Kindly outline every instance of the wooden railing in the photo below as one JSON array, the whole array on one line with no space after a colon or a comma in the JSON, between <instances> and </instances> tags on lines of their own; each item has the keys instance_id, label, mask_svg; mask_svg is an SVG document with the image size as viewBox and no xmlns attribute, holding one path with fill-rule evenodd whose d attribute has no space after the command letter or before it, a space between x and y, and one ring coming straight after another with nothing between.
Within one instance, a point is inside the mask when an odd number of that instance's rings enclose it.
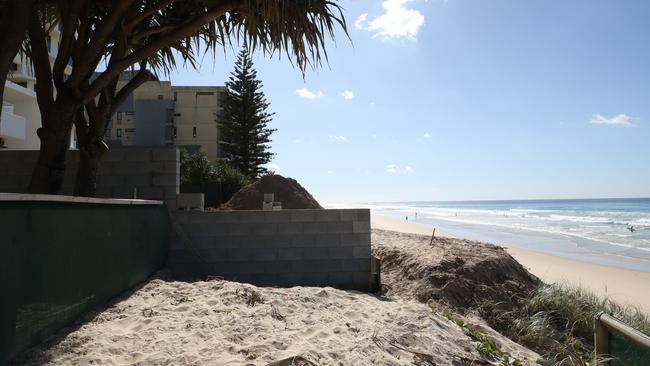
<instances>
[{"instance_id":1,"label":"wooden railing","mask_svg":"<svg viewBox=\"0 0 650 366\"><path fill-rule=\"evenodd\" d=\"M624 365L626 361L619 358L631 357L640 362L649 362L647 363L639 363L639 365L650 365L650 337L615 318L601 311L595 318L595 356L597 361L597 365L604 365L617 364ZM630 356L630 352L626 351L622 354L617 354L621 350L610 349L610 333L613 333L624 339L631 347L636 348L636 351L632 351L632 356Z\"/></svg>"}]
</instances>

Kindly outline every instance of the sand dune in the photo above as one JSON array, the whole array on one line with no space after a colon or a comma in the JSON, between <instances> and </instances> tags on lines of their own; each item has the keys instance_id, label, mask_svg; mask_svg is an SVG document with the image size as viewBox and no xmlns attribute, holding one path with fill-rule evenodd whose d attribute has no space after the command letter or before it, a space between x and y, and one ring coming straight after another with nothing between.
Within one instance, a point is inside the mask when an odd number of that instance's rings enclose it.
<instances>
[{"instance_id":1,"label":"sand dune","mask_svg":"<svg viewBox=\"0 0 650 366\"><path fill-rule=\"evenodd\" d=\"M325 288L296 287L292 288L258 288L251 285L219 280L192 283L172 282L154 279L133 293L116 300L109 308L98 314L90 314L80 321L80 326L69 334L63 333L26 354L17 363L47 365L339 365L461 365L463 361L480 360L476 344L452 322L420 303L396 299L390 300L363 293ZM498 341L511 353L523 360L537 359L536 354L504 338Z\"/></svg>"}]
</instances>

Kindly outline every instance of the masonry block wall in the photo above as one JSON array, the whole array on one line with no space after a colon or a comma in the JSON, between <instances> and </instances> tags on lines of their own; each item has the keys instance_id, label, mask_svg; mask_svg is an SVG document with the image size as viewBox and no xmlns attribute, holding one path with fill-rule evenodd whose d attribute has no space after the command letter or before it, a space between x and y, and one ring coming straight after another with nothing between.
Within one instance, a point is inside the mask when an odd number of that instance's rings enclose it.
<instances>
[{"instance_id":1,"label":"masonry block wall","mask_svg":"<svg viewBox=\"0 0 650 366\"><path fill-rule=\"evenodd\" d=\"M372 286L370 232L370 211L366 209L346 209L340 210L226 211L209 212L193 211L175 211L177 236L171 242L168 265L176 277L185 278L206 275L222 276L226 279L268 286L331 286L344 289L370 290Z\"/></svg>"},{"instance_id":2,"label":"masonry block wall","mask_svg":"<svg viewBox=\"0 0 650 366\"><path fill-rule=\"evenodd\" d=\"M162 200L173 210L176 206L176 196L179 192L180 162L179 149L171 147L136 147L113 149L109 150L101 160L97 186L97 197L104 198L133 198L135 188L137 198L157 200ZM0 192L25 193L38 155L38 151L17 151L0 151ZM79 159L79 151L68 151L66 162L66 172L61 193L65 195L71 195L73 191L75 176Z\"/></svg>"}]
</instances>

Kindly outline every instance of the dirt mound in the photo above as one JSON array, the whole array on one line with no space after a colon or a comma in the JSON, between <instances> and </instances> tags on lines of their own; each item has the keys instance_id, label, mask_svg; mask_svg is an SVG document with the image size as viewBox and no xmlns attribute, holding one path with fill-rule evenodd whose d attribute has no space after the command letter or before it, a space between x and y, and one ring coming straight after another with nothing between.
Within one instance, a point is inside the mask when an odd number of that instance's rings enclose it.
<instances>
[{"instance_id":1,"label":"dirt mound","mask_svg":"<svg viewBox=\"0 0 650 366\"><path fill-rule=\"evenodd\" d=\"M266 193L273 193L275 201L280 201L283 209L321 209L323 208L306 189L301 186L296 180L278 175L267 175L244 187L236 193L233 196L228 202L221 206L221 209L228 210L258 210L262 209L263 195Z\"/></svg>"},{"instance_id":2,"label":"dirt mound","mask_svg":"<svg viewBox=\"0 0 650 366\"><path fill-rule=\"evenodd\" d=\"M389 291L401 296L408 296L423 302L433 301L445 304L457 310L476 310L493 314L512 310L539 285L540 281L523 267L501 247L465 239L437 238L430 244L430 237L379 230L372 230L372 243L374 255L381 259L382 273L382 282L389 285Z\"/></svg>"}]
</instances>

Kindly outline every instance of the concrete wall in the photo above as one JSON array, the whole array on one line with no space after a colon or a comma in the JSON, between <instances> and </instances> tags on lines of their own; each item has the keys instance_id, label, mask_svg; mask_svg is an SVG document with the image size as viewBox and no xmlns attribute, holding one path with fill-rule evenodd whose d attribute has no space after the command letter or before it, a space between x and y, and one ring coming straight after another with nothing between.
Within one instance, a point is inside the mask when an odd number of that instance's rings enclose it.
<instances>
[{"instance_id":1,"label":"concrete wall","mask_svg":"<svg viewBox=\"0 0 650 366\"><path fill-rule=\"evenodd\" d=\"M179 192L180 169L179 152L178 148L146 148L140 147L126 148L108 150L100 164L100 171L98 179L97 197L104 198L133 198L133 190L137 188L137 198L147 199L162 200L171 208L176 208L176 196ZM0 192L25 193L37 158L38 151L14 151L0 150ZM79 151L68 151L66 174L61 194L71 195L73 191L76 172L79 156Z\"/></svg>"},{"instance_id":2,"label":"concrete wall","mask_svg":"<svg viewBox=\"0 0 650 366\"><path fill-rule=\"evenodd\" d=\"M304 285L317 286L326 285L346 289L368 290L372 288L370 234L370 213L368 209L349 209L345 210L292 210L270 211L225 211L217 212L175 211L177 236L172 240L167 264L178 278L204 275L222 276L227 279L253 283L258 285L281 286Z\"/></svg>"}]
</instances>

